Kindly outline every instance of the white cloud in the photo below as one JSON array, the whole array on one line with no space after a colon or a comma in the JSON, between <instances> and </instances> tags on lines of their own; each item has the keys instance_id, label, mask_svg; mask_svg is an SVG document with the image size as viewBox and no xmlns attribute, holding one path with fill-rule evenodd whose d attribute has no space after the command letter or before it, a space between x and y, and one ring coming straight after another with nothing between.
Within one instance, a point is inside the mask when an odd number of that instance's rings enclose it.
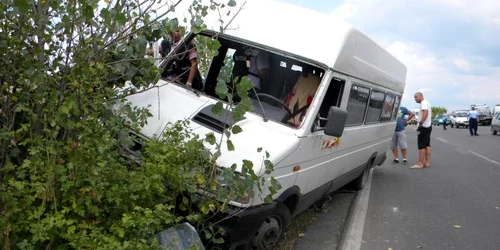
<instances>
[{"instance_id":1,"label":"white cloud","mask_svg":"<svg viewBox=\"0 0 500 250\"><path fill-rule=\"evenodd\" d=\"M479 0L472 3L468 0L443 0L438 2L430 0L415 1L411 0L402 1L398 0L346 0L341 5L330 13L352 23L367 33L407 66L408 70L407 84L403 98L403 105L414 106L413 94L418 91L425 92L425 97L440 106L448 106L456 108L466 108L473 103L485 103L491 105L500 102L500 89L496 86L500 77L500 68L491 63L496 56L484 51L500 44L500 36L497 35L500 30L500 1L490 0ZM475 34L468 34L468 30L474 30Z\"/></svg>"},{"instance_id":2,"label":"white cloud","mask_svg":"<svg viewBox=\"0 0 500 250\"><path fill-rule=\"evenodd\" d=\"M453 64L460 69L466 72L470 72L471 70L471 66L468 61L463 58L454 58L453 60Z\"/></svg>"}]
</instances>

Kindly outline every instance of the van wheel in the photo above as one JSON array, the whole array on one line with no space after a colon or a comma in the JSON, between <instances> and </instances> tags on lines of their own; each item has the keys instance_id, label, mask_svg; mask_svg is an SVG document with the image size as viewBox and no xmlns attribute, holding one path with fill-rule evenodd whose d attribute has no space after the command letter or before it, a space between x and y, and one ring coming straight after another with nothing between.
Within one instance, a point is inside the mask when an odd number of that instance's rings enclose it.
<instances>
[{"instance_id":1,"label":"van wheel","mask_svg":"<svg viewBox=\"0 0 500 250\"><path fill-rule=\"evenodd\" d=\"M279 241L281 237L285 227L290 223L291 219L291 214L288 208L282 203L277 203L277 209L273 213L265 219L251 240L249 245L249 249L256 250L272 250L276 248Z\"/></svg>"},{"instance_id":2,"label":"van wheel","mask_svg":"<svg viewBox=\"0 0 500 250\"><path fill-rule=\"evenodd\" d=\"M370 160L366 165L361 175L352 181L349 185L351 188L352 189L356 191L363 189L368 178L370 169L371 169L372 163Z\"/></svg>"},{"instance_id":3,"label":"van wheel","mask_svg":"<svg viewBox=\"0 0 500 250\"><path fill-rule=\"evenodd\" d=\"M492 127L494 126L491 126L492 135L497 135L497 131Z\"/></svg>"}]
</instances>

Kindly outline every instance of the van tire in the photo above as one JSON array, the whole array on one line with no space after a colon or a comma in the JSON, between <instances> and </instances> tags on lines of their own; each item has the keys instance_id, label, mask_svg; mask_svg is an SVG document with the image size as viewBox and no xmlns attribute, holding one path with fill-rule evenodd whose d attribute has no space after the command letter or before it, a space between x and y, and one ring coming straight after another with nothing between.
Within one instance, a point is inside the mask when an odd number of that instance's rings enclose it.
<instances>
[{"instance_id":1,"label":"van tire","mask_svg":"<svg viewBox=\"0 0 500 250\"><path fill-rule=\"evenodd\" d=\"M367 181L369 175L369 171L371 170L373 164L373 160L371 160L366 163L366 164L363 171L360 176L359 176L350 183L349 184L351 190L357 191L363 189Z\"/></svg>"},{"instance_id":2,"label":"van tire","mask_svg":"<svg viewBox=\"0 0 500 250\"><path fill-rule=\"evenodd\" d=\"M242 249L261 250L276 249L277 246L283 234L285 228L290 224L291 220L291 213L289 209L283 203L279 202L275 211L266 218L261 225L256 233L252 238L247 246Z\"/></svg>"}]
</instances>

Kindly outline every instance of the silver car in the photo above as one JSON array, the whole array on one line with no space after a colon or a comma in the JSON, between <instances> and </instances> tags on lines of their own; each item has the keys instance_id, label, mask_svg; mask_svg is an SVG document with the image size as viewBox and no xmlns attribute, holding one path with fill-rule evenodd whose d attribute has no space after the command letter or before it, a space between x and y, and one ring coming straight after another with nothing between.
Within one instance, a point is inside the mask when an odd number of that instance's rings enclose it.
<instances>
[{"instance_id":1,"label":"silver car","mask_svg":"<svg viewBox=\"0 0 500 250\"><path fill-rule=\"evenodd\" d=\"M491 130L493 135L497 135L498 132L500 132L500 112L497 112L493 117L491 126Z\"/></svg>"},{"instance_id":2,"label":"silver car","mask_svg":"<svg viewBox=\"0 0 500 250\"><path fill-rule=\"evenodd\" d=\"M461 126L468 128L469 124L467 113L469 111L465 110L458 110L456 111L451 112L450 117L450 124L452 128L454 127L458 128Z\"/></svg>"}]
</instances>

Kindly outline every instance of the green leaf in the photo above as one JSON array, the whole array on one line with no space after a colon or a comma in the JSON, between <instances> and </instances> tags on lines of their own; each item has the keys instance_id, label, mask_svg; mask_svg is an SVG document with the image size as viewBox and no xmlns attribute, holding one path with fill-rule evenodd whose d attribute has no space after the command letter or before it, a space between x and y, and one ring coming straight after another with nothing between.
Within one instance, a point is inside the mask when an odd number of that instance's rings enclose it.
<instances>
[{"instance_id":1,"label":"green leaf","mask_svg":"<svg viewBox=\"0 0 500 250\"><path fill-rule=\"evenodd\" d=\"M223 106L222 101L221 103L220 101L216 103L212 108L212 112L215 114L221 114L223 109Z\"/></svg>"},{"instance_id":2,"label":"green leaf","mask_svg":"<svg viewBox=\"0 0 500 250\"><path fill-rule=\"evenodd\" d=\"M246 76L241 79L240 83L237 84L236 87L238 95L243 98L248 96L248 91L249 91L253 88L253 84L249 78L247 77L249 76Z\"/></svg>"},{"instance_id":3,"label":"green leaf","mask_svg":"<svg viewBox=\"0 0 500 250\"><path fill-rule=\"evenodd\" d=\"M92 20L94 17L94 10L91 5L86 5L83 11L84 13L85 18L88 20Z\"/></svg>"},{"instance_id":4,"label":"green leaf","mask_svg":"<svg viewBox=\"0 0 500 250\"><path fill-rule=\"evenodd\" d=\"M206 140L210 145L214 145L216 143L216 139L214 134L212 133L210 133L206 135Z\"/></svg>"},{"instance_id":5,"label":"green leaf","mask_svg":"<svg viewBox=\"0 0 500 250\"><path fill-rule=\"evenodd\" d=\"M243 105L238 105L233 109L232 113L233 117L234 120L238 120L242 119L246 111Z\"/></svg>"},{"instance_id":6,"label":"green leaf","mask_svg":"<svg viewBox=\"0 0 500 250\"><path fill-rule=\"evenodd\" d=\"M232 133L235 134L241 133L243 131L241 127L237 125L234 125L232 128Z\"/></svg>"},{"instance_id":7,"label":"green leaf","mask_svg":"<svg viewBox=\"0 0 500 250\"><path fill-rule=\"evenodd\" d=\"M234 0L230 0L227 5L231 7L235 7L236 5L236 1Z\"/></svg>"},{"instance_id":8,"label":"green leaf","mask_svg":"<svg viewBox=\"0 0 500 250\"><path fill-rule=\"evenodd\" d=\"M265 203L272 203L273 201L272 197L273 196L269 195L265 197L264 200Z\"/></svg>"},{"instance_id":9,"label":"green leaf","mask_svg":"<svg viewBox=\"0 0 500 250\"><path fill-rule=\"evenodd\" d=\"M235 163L234 162L231 166L231 170L234 171L237 169L237 164Z\"/></svg>"},{"instance_id":10,"label":"green leaf","mask_svg":"<svg viewBox=\"0 0 500 250\"><path fill-rule=\"evenodd\" d=\"M110 11L106 8L103 8L100 13L100 17L104 19L104 21L106 24L110 24L111 19L111 15Z\"/></svg>"},{"instance_id":11,"label":"green leaf","mask_svg":"<svg viewBox=\"0 0 500 250\"><path fill-rule=\"evenodd\" d=\"M224 134L228 139L231 135L231 132L228 130L224 130Z\"/></svg>"},{"instance_id":12,"label":"green leaf","mask_svg":"<svg viewBox=\"0 0 500 250\"><path fill-rule=\"evenodd\" d=\"M125 25L125 24L127 20L126 15L120 12L118 14L117 12L116 18L117 24L119 24L121 26Z\"/></svg>"},{"instance_id":13,"label":"green leaf","mask_svg":"<svg viewBox=\"0 0 500 250\"><path fill-rule=\"evenodd\" d=\"M272 170L273 172L274 166L271 161L266 159L264 162L265 168L266 169L265 173L267 174L271 174Z\"/></svg>"},{"instance_id":14,"label":"green leaf","mask_svg":"<svg viewBox=\"0 0 500 250\"><path fill-rule=\"evenodd\" d=\"M260 148L257 148L257 152L259 152L259 154L262 150L262 147L258 147Z\"/></svg>"},{"instance_id":15,"label":"green leaf","mask_svg":"<svg viewBox=\"0 0 500 250\"><path fill-rule=\"evenodd\" d=\"M226 98L228 92L228 88L226 83L223 79L219 79L216 86L215 91L218 96L222 99Z\"/></svg>"},{"instance_id":16,"label":"green leaf","mask_svg":"<svg viewBox=\"0 0 500 250\"><path fill-rule=\"evenodd\" d=\"M18 9L21 14L24 14L28 12L29 10L29 4L27 0L15 0L14 2L14 6Z\"/></svg>"},{"instance_id":17,"label":"green leaf","mask_svg":"<svg viewBox=\"0 0 500 250\"><path fill-rule=\"evenodd\" d=\"M243 160L243 165L248 168L253 168L253 162L248 160Z\"/></svg>"},{"instance_id":18,"label":"green leaf","mask_svg":"<svg viewBox=\"0 0 500 250\"><path fill-rule=\"evenodd\" d=\"M235 148L231 140L227 140L227 147L228 151L234 151L235 149Z\"/></svg>"}]
</instances>

